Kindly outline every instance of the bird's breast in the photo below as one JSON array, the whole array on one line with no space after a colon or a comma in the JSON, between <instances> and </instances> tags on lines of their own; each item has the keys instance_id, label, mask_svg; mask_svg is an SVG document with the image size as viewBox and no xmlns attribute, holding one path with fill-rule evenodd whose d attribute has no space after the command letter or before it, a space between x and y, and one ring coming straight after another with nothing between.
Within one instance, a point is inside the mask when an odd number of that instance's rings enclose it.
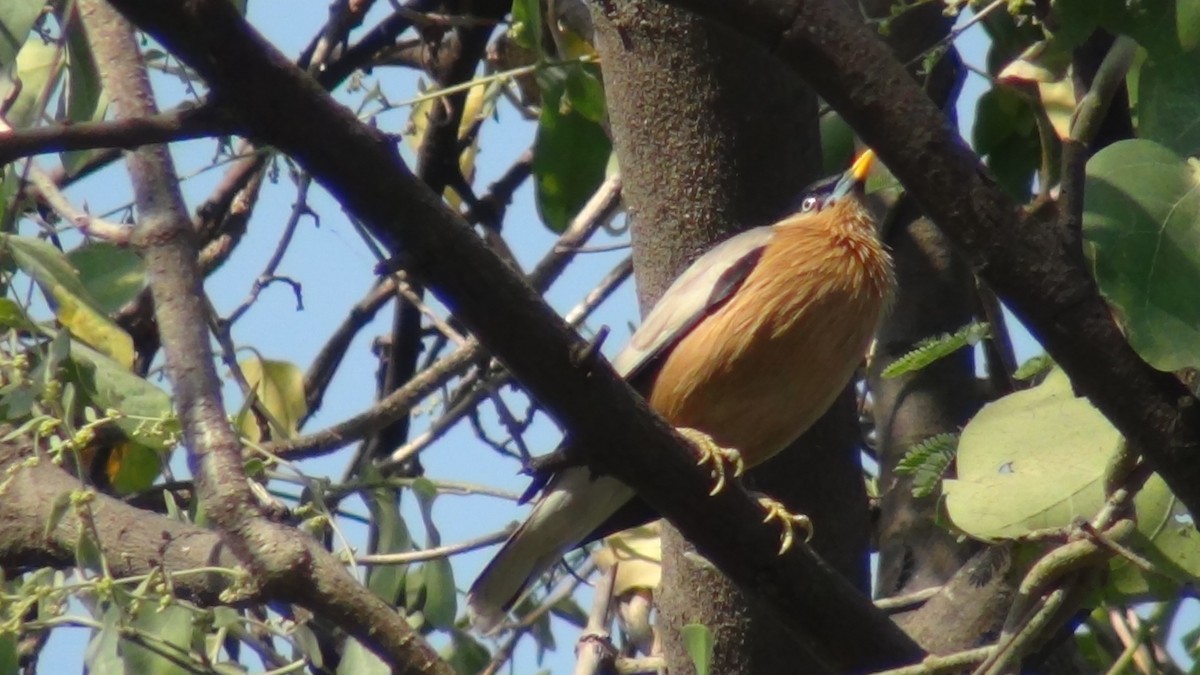
<instances>
[{"instance_id":1,"label":"bird's breast","mask_svg":"<svg viewBox=\"0 0 1200 675\"><path fill-rule=\"evenodd\" d=\"M823 414L850 379L866 351L890 297L893 281L890 259L870 228L856 227L830 231L799 227L779 230L738 292L685 336L665 359L648 397L652 406L674 425L701 429L722 445L738 449L749 465L765 461L800 435Z\"/></svg>"}]
</instances>

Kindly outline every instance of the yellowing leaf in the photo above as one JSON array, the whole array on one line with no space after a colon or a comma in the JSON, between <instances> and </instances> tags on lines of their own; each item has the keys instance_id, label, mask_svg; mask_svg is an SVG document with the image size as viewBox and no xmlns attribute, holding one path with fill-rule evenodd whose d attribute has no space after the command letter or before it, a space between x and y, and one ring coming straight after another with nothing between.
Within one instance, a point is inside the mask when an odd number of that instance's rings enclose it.
<instances>
[{"instance_id":1,"label":"yellowing leaf","mask_svg":"<svg viewBox=\"0 0 1200 675\"><path fill-rule=\"evenodd\" d=\"M239 363L247 382L254 392L260 406L269 415L273 433L278 438L289 438L297 432L300 419L307 413L307 407L304 394L303 373L292 362L264 360L254 356ZM245 436L257 442L262 438L253 413L247 409L238 417L238 424Z\"/></svg>"},{"instance_id":2,"label":"yellowing leaf","mask_svg":"<svg viewBox=\"0 0 1200 675\"><path fill-rule=\"evenodd\" d=\"M659 521L648 525L619 532L606 538L603 546L598 548L593 555L597 565L602 571L607 571L614 565L618 565L614 588L614 595L619 596L630 590L656 588L661 578L661 546Z\"/></svg>"},{"instance_id":3,"label":"yellowing leaf","mask_svg":"<svg viewBox=\"0 0 1200 675\"><path fill-rule=\"evenodd\" d=\"M75 269L63 253L47 242L33 238L11 235L0 235L0 249L10 252L13 260L19 268L33 279L47 296L56 313L56 318L73 336L113 359L127 369L132 365L134 357L133 343L129 335L109 319L81 282Z\"/></svg>"}]
</instances>

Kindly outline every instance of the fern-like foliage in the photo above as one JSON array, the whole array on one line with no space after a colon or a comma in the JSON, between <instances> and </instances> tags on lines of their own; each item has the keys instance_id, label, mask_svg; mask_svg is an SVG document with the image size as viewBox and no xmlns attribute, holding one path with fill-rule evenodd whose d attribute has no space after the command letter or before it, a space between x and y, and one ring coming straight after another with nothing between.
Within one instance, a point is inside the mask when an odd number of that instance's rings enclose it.
<instances>
[{"instance_id":1,"label":"fern-like foliage","mask_svg":"<svg viewBox=\"0 0 1200 675\"><path fill-rule=\"evenodd\" d=\"M928 438L910 447L896 468L896 474L913 476L913 495L919 498L929 496L937 492L944 474L956 455L958 435L951 433L943 433Z\"/></svg>"},{"instance_id":2,"label":"fern-like foliage","mask_svg":"<svg viewBox=\"0 0 1200 675\"><path fill-rule=\"evenodd\" d=\"M890 378L918 371L964 347L973 346L990 335L990 325L985 322L971 322L954 333L931 337L921 341L913 350L897 359L887 366L882 373L883 377Z\"/></svg>"}]
</instances>

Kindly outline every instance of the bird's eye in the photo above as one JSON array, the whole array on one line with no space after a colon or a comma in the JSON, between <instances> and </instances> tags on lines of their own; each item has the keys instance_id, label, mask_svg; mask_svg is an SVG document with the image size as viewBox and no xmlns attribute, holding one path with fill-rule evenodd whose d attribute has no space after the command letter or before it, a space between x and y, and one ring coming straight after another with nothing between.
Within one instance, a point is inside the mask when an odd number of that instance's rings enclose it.
<instances>
[{"instance_id":1,"label":"bird's eye","mask_svg":"<svg viewBox=\"0 0 1200 675\"><path fill-rule=\"evenodd\" d=\"M818 202L818 198L811 196L806 198L802 201L801 208L801 212L808 212L812 211L817 208Z\"/></svg>"}]
</instances>

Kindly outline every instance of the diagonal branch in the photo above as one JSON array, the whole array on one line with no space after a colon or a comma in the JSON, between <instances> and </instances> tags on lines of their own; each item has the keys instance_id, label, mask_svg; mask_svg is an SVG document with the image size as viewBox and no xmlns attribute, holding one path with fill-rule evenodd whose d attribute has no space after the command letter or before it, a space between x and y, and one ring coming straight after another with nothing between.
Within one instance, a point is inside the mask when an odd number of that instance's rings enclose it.
<instances>
[{"instance_id":1,"label":"diagonal branch","mask_svg":"<svg viewBox=\"0 0 1200 675\"><path fill-rule=\"evenodd\" d=\"M876 669L916 661L922 651L852 586L801 545L779 557L777 531L759 525L762 509L743 491L731 488L709 498L709 476L696 466L689 447L567 326L513 270L487 249L461 219L415 178L399 157L393 141L361 123L252 30L225 0L112 0L114 4L202 76L254 136L288 153L328 189L395 255L402 252L406 269L419 276L570 430L597 469L618 476L678 526L727 575L777 611L781 621L805 647L841 672ZM859 633L873 649L865 649L834 637Z\"/></svg>"},{"instance_id":2,"label":"diagonal branch","mask_svg":"<svg viewBox=\"0 0 1200 675\"><path fill-rule=\"evenodd\" d=\"M848 6L835 0L664 0L722 21L769 47L795 70L852 125L969 261L976 273L994 289L1070 376L1076 388L1091 400L1148 460L1192 513L1200 513L1200 406L1176 377L1151 368L1129 346L1098 291L1070 234L1058 227L1052 214L1023 212L1002 190L960 138L956 130Z\"/></svg>"}]
</instances>

